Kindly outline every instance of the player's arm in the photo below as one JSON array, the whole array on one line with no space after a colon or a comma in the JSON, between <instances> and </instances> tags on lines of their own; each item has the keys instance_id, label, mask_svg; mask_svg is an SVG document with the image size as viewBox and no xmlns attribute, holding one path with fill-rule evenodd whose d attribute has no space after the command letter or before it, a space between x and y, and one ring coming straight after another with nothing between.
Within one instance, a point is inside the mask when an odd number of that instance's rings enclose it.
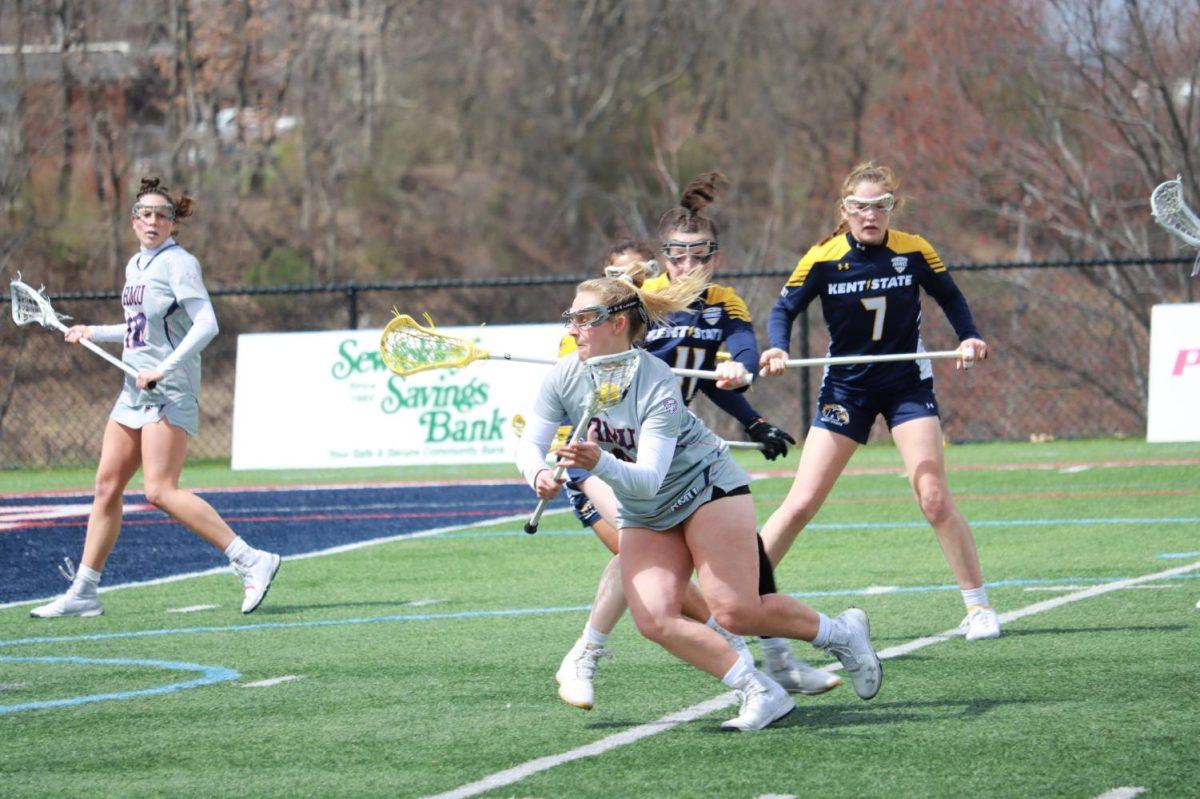
<instances>
[{"instance_id":1,"label":"player's arm","mask_svg":"<svg viewBox=\"0 0 1200 799\"><path fill-rule=\"evenodd\" d=\"M918 237L924 262L923 267L918 270L918 279L922 287L939 305L958 336L961 345L969 346L974 352L974 357L980 360L987 358L987 344L982 338L975 324L968 302L936 252L923 238Z\"/></svg>"},{"instance_id":2,"label":"player's arm","mask_svg":"<svg viewBox=\"0 0 1200 799\"><path fill-rule=\"evenodd\" d=\"M770 348L759 355L763 374L774 375L782 374L784 370L783 362L787 359L792 328L797 317L820 292L820 277L815 256L815 246L801 260L785 285L768 318L767 331Z\"/></svg>"},{"instance_id":3,"label":"player's arm","mask_svg":"<svg viewBox=\"0 0 1200 799\"><path fill-rule=\"evenodd\" d=\"M750 312L745 302L732 288L725 286L713 286L709 288L708 301L713 304L719 304L724 308L722 332L722 342L729 355L729 364L737 364L745 369L746 374L753 375L758 367L759 352ZM731 368L718 359L718 371ZM745 391L748 384L737 389Z\"/></svg>"},{"instance_id":4,"label":"player's arm","mask_svg":"<svg viewBox=\"0 0 1200 799\"><path fill-rule=\"evenodd\" d=\"M123 342L127 329L126 324L110 324L108 325L74 325L64 334L67 341L74 343L82 338L89 339L96 342L109 343Z\"/></svg>"},{"instance_id":5,"label":"player's arm","mask_svg":"<svg viewBox=\"0 0 1200 799\"><path fill-rule=\"evenodd\" d=\"M158 365L157 370L163 375L169 374L178 364L191 355L199 352L213 340L219 331L214 309L209 298L192 297L182 300L181 304L191 320L193 324L173 352Z\"/></svg>"},{"instance_id":6,"label":"player's arm","mask_svg":"<svg viewBox=\"0 0 1200 799\"><path fill-rule=\"evenodd\" d=\"M676 438L655 433L643 432L638 439L637 461L632 463L619 460L609 452L598 449L598 459L590 471L617 491L639 499L649 499L656 495L664 480L672 460L676 444ZM580 468L588 468L585 464L579 463ZM594 441L590 441L591 446L596 446ZM565 447L564 452L572 448Z\"/></svg>"},{"instance_id":7,"label":"player's arm","mask_svg":"<svg viewBox=\"0 0 1200 799\"><path fill-rule=\"evenodd\" d=\"M747 400L742 392L717 388L715 381L703 380L698 383L699 390L713 402L719 409L737 420L745 427L752 423L759 415Z\"/></svg>"},{"instance_id":8,"label":"player's arm","mask_svg":"<svg viewBox=\"0 0 1200 799\"><path fill-rule=\"evenodd\" d=\"M516 446L515 453L517 467L531 487L538 491L538 478L541 472L552 473L544 459L558 427L557 421L548 420L532 412L525 421L523 433Z\"/></svg>"},{"instance_id":9,"label":"player's arm","mask_svg":"<svg viewBox=\"0 0 1200 799\"><path fill-rule=\"evenodd\" d=\"M547 467L545 457L559 425L566 412L561 400L563 375L562 361L543 381L533 407L526 420L524 430L515 450L516 465L528 483L535 491L540 499L551 499L557 494L561 484L553 479L554 472Z\"/></svg>"}]
</instances>

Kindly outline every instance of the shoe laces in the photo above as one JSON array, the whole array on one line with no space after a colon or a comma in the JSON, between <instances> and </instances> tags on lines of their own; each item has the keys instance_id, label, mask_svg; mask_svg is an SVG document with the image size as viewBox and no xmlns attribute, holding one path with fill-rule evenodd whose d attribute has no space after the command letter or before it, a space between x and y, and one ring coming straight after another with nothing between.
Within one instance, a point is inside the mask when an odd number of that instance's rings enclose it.
<instances>
[{"instance_id":1,"label":"shoe laces","mask_svg":"<svg viewBox=\"0 0 1200 799\"><path fill-rule=\"evenodd\" d=\"M852 635L847 625L840 621L835 622L835 627L830 637L830 643L823 649L828 653L833 654L847 666L846 659L850 659L856 666L862 662L859 656L852 648Z\"/></svg>"},{"instance_id":2,"label":"shoe laces","mask_svg":"<svg viewBox=\"0 0 1200 799\"><path fill-rule=\"evenodd\" d=\"M976 606L970 609L960 624L960 627L967 628L977 622L986 622L989 609L983 606Z\"/></svg>"},{"instance_id":3,"label":"shoe laces","mask_svg":"<svg viewBox=\"0 0 1200 799\"><path fill-rule=\"evenodd\" d=\"M759 698L765 698L769 692L767 686L758 678L752 673L737 691L741 700L739 715L743 715L748 711L755 700Z\"/></svg>"},{"instance_id":4,"label":"shoe laces","mask_svg":"<svg viewBox=\"0 0 1200 799\"><path fill-rule=\"evenodd\" d=\"M62 565L57 566L58 571L68 582L73 583L76 576L76 568L71 558L64 556Z\"/></svg>"},{"instance_id":5,"label":"shoe laces","mask_svg":"<svg viewBox=\"0 0 1200 799\"><path fill-rule=\"evenodd\" d=\"M610 657L612 654L612 650L604 647L594 648L589 648L585 647L575 660L576 674L580 678L590 679L593 677L597 667L598 660L603 657Z\"/></svg>"}]
</instances>

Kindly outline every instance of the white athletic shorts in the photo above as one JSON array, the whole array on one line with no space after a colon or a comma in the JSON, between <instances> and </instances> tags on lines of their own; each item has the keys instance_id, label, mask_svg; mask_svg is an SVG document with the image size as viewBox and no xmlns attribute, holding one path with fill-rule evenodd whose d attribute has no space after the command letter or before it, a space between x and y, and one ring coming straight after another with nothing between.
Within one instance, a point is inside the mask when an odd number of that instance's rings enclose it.
<instances>
[{"instance_id":1,"label":"white athletic shorts","mask_svg":"<svg viewBox=\"0 0 1200 799\"><path fill-rule=\"evenodd\" d=\"M183 396L178 399L161 404L134 406L127 405L119 397L110 414L110 418L122 425L136 430L165 418L171 424L184 430L192 438L198 433L199 417L198 401L192 396Z\"/></svg>"}]
</instances>

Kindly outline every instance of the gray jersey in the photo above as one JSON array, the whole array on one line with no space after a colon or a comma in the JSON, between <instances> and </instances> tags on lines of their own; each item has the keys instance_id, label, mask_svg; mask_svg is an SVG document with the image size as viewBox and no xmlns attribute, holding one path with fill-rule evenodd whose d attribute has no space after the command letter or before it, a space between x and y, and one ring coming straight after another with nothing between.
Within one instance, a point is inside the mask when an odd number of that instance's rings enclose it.
<instances>
[{"instance_id":1,"label":"gray jersey","mask_svg":"<svg viewBox=\"0 0 1200 799\"><path fill-rule=\"evenodd\" d=\"M191 298L209 300L204 284L199 261L171 238L160 247L153 251L142 251L131 258L126 267L126 281L121 297L125 315L126 330L122 359L139 371L156 368L177 346L193 324L181 305L182 301ZM127 375L118 404L132 407L170 403L198 403L201 376L200 353L196 352L182 361L150 391L137 390L134 378Z\"/></svg>"},{"instance_id":2,"label":"gray jersey","mask_svg":"<svg viewBox=\"0 0 1200 799\"><path fill-rule=\"evenodd\" d=\"M727 446L684 406L678 380L665 363L641 349L636 351L640 362L630 386L618 404L599 412L590 423L600 447L620 460L636 462L639 438L646 432L676 441L672 460L657 495L648 499L627 496L613 488L618 504L618 526L666 530L681 523L711 497L714 485L726 491L750 483L749 475L731 459ZM545 420L567 416L575 426L594 388L582 363L573 354L559 361L545 380L533 410Z\"/></svg>"}]
</instances>

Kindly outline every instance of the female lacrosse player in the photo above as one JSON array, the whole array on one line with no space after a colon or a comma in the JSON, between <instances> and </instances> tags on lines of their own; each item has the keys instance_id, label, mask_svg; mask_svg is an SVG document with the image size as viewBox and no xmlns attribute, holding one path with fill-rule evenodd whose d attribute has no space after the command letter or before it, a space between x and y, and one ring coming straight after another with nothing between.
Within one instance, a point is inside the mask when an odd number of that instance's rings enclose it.
<instances>
[{"instance_id":1,"label":"female lacrosse player","mask_svg":"<svg viewBox=\"0 0 1200 799\"><path fill-rule=\"evenodd\" d=\"M749 438L763 444L763 454L770 460L787 453L787 445L796 441L786 432L764 420L744 397L746 377L758 368L758 348L747 305L731 287L711 283L694 302L650 327L645 336L645 348L671 366L716 371L721 381L683 378L681 388L684 404L689 404L699 390L744 425ZM689 180L681 194L680 205L663 214L658 225L661 250L667 261L666 274L647 274L644 264L657 266L653 250L645 244L625 239L610 248L605 265L606 276L621 276L648 291L658 291L699 268L711 271L721 263L717 223L701 213L715 198L723 176L712 171ZM591 708L594 697L593 681L598 659L609 653L603 646L626 607L620 588L619 561L613 558L604 571L583 633L565 656L556 675L561 699L580 707ZM840 686L842 679L794 657L785 638L763 637L764 670L788 691L813 696ZM566 484L568 497L583 525L590 526L615 554L615 530L610 523L615 505L610 487L585 472L573 469ZM684 597L684 610L691 618L706 619L704 598L690 585ZM710 618L708 623L727 637L742 658L752 658L741 637L730 635ZM731 360L719 363L716 354L723 344L730 351ZM775 592L773 575L761 586ZM764 579L770 566L764 563Z\"/></svg>"},{"instance_id":2,"label":"female lacrosse player","mask_svg":"<svg viewBox=\"0 0 1200 799\"><path fill-rule=\"evenodd\" d=\"M634 367L623 371L616 402L588 419L588 439L557 448L559 464L589 471L613 487L620 538L622 584L637 626L646 637L741 693L741 713L723 725L723 729L758 730L789 713L795 704L779 684L738 657L715 630L682 614L682 597L694 569L715 618L730 631L805 639L839 658L860 696L869 700L879 691L883 667L870 644L867 615L854 607L832 620L794 599L778 593L759 595L755 515L746 472L731 459L727 446L684 407L678 381L666 365L643 350L630 348L648 324L689 306L707 285L707 270L699 270L656 292L643 292L624 280L602 278L581 282L566 319L578 346L578 358L563 358L545 379L517 450L518 466L541 500L554 497L561 487L543 458L563 415L577 422L589 396L611 394L611 385L595 386L590 375L605 362Z\"/></svg>"},{"instance_id":3,"label":"female lacrosse player","mask_svg":"<svg viewBox=\"0 0 1200 799\"><path fill-rule=\"evenodd\" d=\"M185 195L172 196L158 179L143 179L131 213L131 226L142 248L128 261L122 299L125 315L124 324L71 327L64 336L71 342L86 339L124 343L123 360L138 370L138 378L127 377L105 429L82 557L72 585L64 595L30 612L34 618L101 615L97 590L104 565L121 531L123 490L139 467L143 468L146 499L225 554L243 582L242 613L251 613L261 604L280 565L280 556L254 549L237 536L205 500L178 487L189 436L196 435L199 420L200 352L219 330L197 259L173 239L181 220L192 214L194 200Z\"/></svg>"},{"instance_id":4,"label":"female lacrosse player","mask_svg":"<svg viewBox=\"0 0 1200 799\"><path fill-rule=\"evenodd\" d=\"M966 301L934 249L922 237L889 229L898 183L891 169L868 162L854 168L843 183L838 210L841 220L833 234L803 255L769 317L768 332L772 346L759 357L765 375L783 374L793 321L819 295L830 336L830 356L910 353L924 350L919 331L921 287L938 302L957 333L965 358L986 359L989 350L977 331ZM971 529L951 497L946 478L941 431L929 360L828 367L822 382L815 417L805 441L793 486L782 505L773 513L761 532L772 562L778 564L802 528L816 514L858 445L865 443L876 416L883 414L903 461L920 508L935 531L944 554L960 586L967 613L962 623L967 640L997 638L1001 632L997 615L989 604Z\"/></svg>"}]
</instances>

